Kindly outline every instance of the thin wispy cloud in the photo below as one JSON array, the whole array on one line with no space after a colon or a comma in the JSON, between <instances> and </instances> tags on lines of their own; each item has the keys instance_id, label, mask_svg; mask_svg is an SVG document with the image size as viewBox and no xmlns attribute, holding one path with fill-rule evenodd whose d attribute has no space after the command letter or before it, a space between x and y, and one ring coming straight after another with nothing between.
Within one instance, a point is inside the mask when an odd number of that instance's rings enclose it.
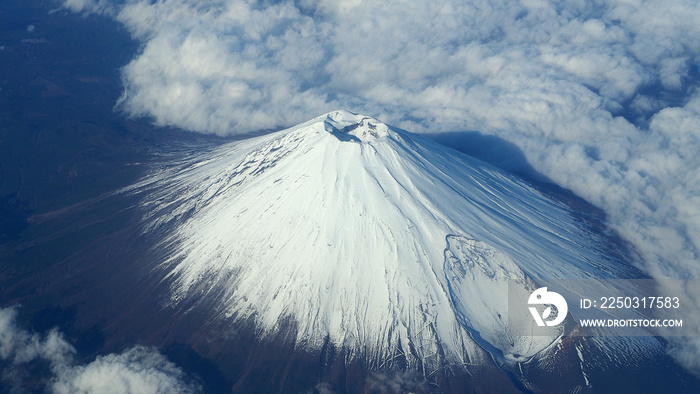
<instances>
[{"instance_id":1,"label":"thin wispy cloud","mask_svg":"<svg viewBox=\"0 0 700 394\"><path fill-rule=\"evenodd\" d=\"M700 4L682 0L658 0L561 2L544 0L436 1L385 2L376 0L341 2L322 0L277 1L195 0L144 1L66 0L64 6L72 11L101 13L119 20L143 45L132 61L122 68L124 94L117 106L129 115L150 118L158 125L171 125L203 133L232 134L291 125L338 108L365 113L410 131L427 132L475 130L502 138L518 146L536 170L607 211L609 224L637 248L644 260L636 262L655 276L700 277L700 26ZM699 353L700 346L684 345L692 355Z\"/></svg>"}]
</instances>

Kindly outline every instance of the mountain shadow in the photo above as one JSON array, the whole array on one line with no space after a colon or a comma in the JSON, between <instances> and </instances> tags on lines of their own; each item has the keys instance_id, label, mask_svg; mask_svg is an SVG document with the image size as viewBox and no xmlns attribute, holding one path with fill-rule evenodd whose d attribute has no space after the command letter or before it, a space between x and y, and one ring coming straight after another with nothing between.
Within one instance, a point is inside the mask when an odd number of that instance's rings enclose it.
<instances>
[{"instance_id":1,"label":"mountain shadow","mask_svg":"<svg viewBox=\"0 0 700 394\"><path fill-rule=\"evenodd\" d=\"M553 183L553 181L546 176L540 173L529 163L521 149L512 143L496 136L491 135L487 135L477 131L454 131L450 132L432 133L421 134L422 136L495 166L533 181L545 183Z\"/></svg>"}]
</instances>

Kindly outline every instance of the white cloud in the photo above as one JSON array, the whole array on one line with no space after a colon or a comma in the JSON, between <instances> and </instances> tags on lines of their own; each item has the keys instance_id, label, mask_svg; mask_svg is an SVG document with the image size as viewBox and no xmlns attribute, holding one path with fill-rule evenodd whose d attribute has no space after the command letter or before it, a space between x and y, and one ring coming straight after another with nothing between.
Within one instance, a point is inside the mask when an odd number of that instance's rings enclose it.
<instances>
[{"instance_id":1,"label":"white cloud","mask_svg":"<svg viewBox=\"0 0 700 394\"><path fill-rule=\"evenodd\" d=\"M182 379L182 371L163 356L154 350L137 346L119 354L111 354L99 357L88 365L70 368L59 375L53 385L53 391L58 394L67 393L140 393L148 394L153 393L186 393L198 391L196 386L186 384Z\"/></svg>"},{"instance_id":2,"label":"white cloud","mask_svg":"<svg viewBox=\"0 0 700 394\"><path fill-rule=\"evenodd\" d=\"M64 7L74 12L83 13L102 13L111 14L114 9L111 0L65 0L63 4Z\"/></svg>"},{"instance_id":3,"label":"white cloud","mask_svg":"<svg viewBox=\"0 0 700 394\"><path fill-rule=\"evenodd\" d=\"M99 357L91 363L84 365L74 365L73 357L76 352L59 331L54 329L44 336L21 329L16 324L17 311L13 308L0 309L0 360L4 361L1 379L7 383L21 389L23 374L19 372L25 364L37 360L42 360L48 363L53 374L53 377L33 376L32 381L44 381L48 389L58 394L67 393L189 393L200 391L200 387L189 381L184 372L154 349L137 346L118 354L111 354Z\"/></svg>"},{"instance_id":4,"label":"white cloud","mask_svg":"<svg viewBox=\"0 0 700 394\"><path fill-rule=\"evenodd\" d=\"M123 69L125 93L120 105L131 115L152 117L157 124L177 126L206 133L231 134L295 123L340 106L373 113L394 124L410 123L426 131L477 126L484 131L496 132L505 126L518 128L523 118L537 128L549 123L542 110L558 114L562 122L578 121L576 108L588 109L590 95L603 111L620 110L645 86L656 81L671 89L679 89L690 61L678 51L672 59L660 54L635 57L637 48L665 48L670 45L655 35L642 34L640 14L647 11L611 4L601 9L582 3L565 9L547 2L481 1L466 4L457 1L407 2L400 5L377 1L338 2L316 1L247 2L234 0L217 0L203 3L189 0L151 1L131 0L120 6L108 6L106 1L68 0L64 5L71 10L110 10L144 45L139 55ZM530 80L541 95L569 99L523 108L526 98L517 102L480 101L485 87L496 100L503 94L524 92ZM492 107L493 118L484 124L475 123L485 105ZM651 23L661 32L665 22ZM475 100L461 100L471 93ZM692 47L693 40L684 39Z\"/></svg>"},{"instance_id":5,"label":"white cloud","mask_svg":"<svg viewBox=\"0 0 700 394\"><path fill-rule=\"evenodd\" d=\"M535 169L607 211L609 223L641 252L643 268L658 276L700 277L700 99L697 74L700 63L700 4L682 0L610 0L559 2L544 0L413 1L409 2L312 0L265 2L234 0L197 1L193 0L130 0L120 3L103 0L65 0L64 7L77 12L98 12L115 16L143 45L137 56L122 70L125 92L118 105L130 115L151 117L157 125L172 125L204 133L230 134L294 124L339 107L376 116L384 121L417 132L475 130L506 139L520 147Z\"/></svg>"},{"instance_id":6,"label":"white cloud","mask_svg":"<svg viewBox=\"0 0 700 394\"><path fill-rule=\"evenodd\" d=\"M44 338L37 334L28 332L20 329L15 325L16 311L13 307L12 308L0 309L0 359L8 361L12 364L23 364L38 358L44 359L57 364L69 364L75 351L63 338L62 335L55 330L50 331Z\"/></svg>"}]
</instances>

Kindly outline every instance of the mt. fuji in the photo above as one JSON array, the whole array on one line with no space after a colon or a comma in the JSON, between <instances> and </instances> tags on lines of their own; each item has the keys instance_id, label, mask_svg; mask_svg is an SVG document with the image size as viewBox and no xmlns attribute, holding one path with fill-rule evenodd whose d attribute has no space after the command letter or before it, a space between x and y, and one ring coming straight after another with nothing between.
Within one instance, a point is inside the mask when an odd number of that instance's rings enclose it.
<instances>
[{"instance_id":1,"label":"mt. fuji","mask_svg":"<svg viewBox=\"0 0 700 394\"><path fill-rule=\"evenodd\" d=\"M6 0L0 13L0 108L0 392L355 393L700 393L700 117L700 7L693 2L648 0L632 2L423 1L397 5L380 1L214 1Z\"/></svg>"},{"instance_id":2,"label":"mt. fuji","mask_svg":"<svg viewBox=\"0 0 700 394\"><path fill-rule=\"evenodd\" d=\"M603 279L638 277L642 275L611 249L607 237L565 205L515 176L419 136L386 125L374 118L337 110L283 131L225 145L163 167L126 191L139 195L144 213L142 234L157 234L164 257L153 270L169 287L166 306L180 310L204 309L219 326L232 327L251 321L259 341L271 341L283 331L293 350L313 355L336 349L344 363L360 362L368 370L418 370L426 380L481 367L497 367L532 391L540 390L528 367L540 368L563 354L574 354L576 377L567 389L587 387L595 369L609 364L630 365L662 351L662 345L653 338L606 340L567 339L561 327L548 327L547 335L517 336L509 331L508 318L522 327L535 326L529 311L508 311L508 280L531 294L540 278L591 278ZM625 349L623 358L602 362L590 354L604 352L611 347Z\"/></svg>"}]
</instances>

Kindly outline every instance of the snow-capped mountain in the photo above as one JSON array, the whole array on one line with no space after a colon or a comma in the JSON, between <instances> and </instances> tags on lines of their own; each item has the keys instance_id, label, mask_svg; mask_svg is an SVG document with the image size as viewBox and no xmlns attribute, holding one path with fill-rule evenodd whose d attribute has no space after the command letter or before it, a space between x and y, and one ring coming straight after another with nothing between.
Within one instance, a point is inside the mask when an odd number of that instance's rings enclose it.
<instances>
[{"instance_id":1,"label":"snow-capped mountain","mask_svg":"<svg viewBox=\"0 0 700 394\"><path fill-rule=\"evenodd\" d=\"M296 348L312 351L328 343L351 350L347 358L359 358L377 370L399 364L424 368L426 374L445 365L514 365L550 351L561 339L563 328L550 327L544 336L518 336L509 331L508 317L523 327L535 326L528 310L508 311L508 280L514 280L528 294L538 287L538 278L614 278L632 275L629 266L601 246L600 236L585 228L564 204L553 200L517 177L424 138L386 125L370 117L338 110L289 129L219 147L212 151L199 153L151 175L131 191L148 191L142 205L146 213L144 233L162 232L160 247L168 253L157 269L170 284L169 306L203 304L215 311L220 322L254 321L262 339L293 325Z\"/></svg>"}]
</instances>

